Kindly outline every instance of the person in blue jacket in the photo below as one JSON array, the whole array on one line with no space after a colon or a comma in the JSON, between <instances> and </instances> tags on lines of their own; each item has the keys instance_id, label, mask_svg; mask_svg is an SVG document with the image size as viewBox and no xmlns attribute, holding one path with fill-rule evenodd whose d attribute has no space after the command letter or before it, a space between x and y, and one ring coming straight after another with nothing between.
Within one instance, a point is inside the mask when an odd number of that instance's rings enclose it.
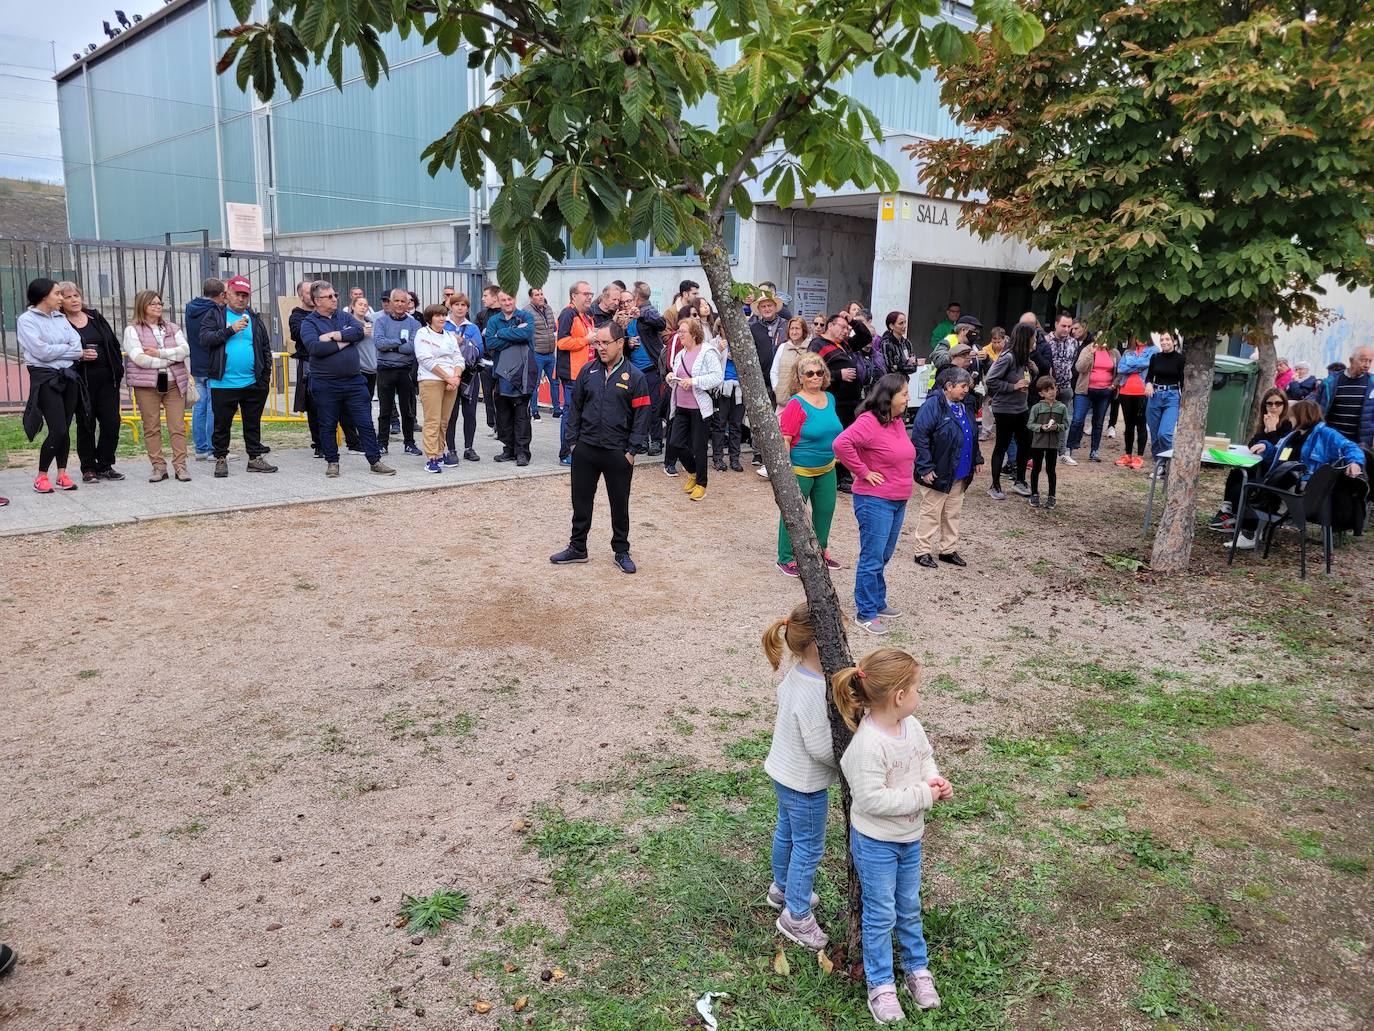
<instances>
[{"instance_id":1,"label":"person in blue jacket","mask_svg":"<svg viewBox=\"0 0 1374 1031\"><path fill-rule=\"evenodd\" d=\"M1332 370L1311 397L1320 404L1325 421L1349 439L1365 447L1374 447L1374 374L1370 374L1374 361L1374 346L1362 345L1354 348L1344 370Z\"/></svg>"},{"instance_id":2,"label":"person in blue jacket","mask_svg":"<svg viewBox=\"0 0 1374 1031\"><path fill-rule=\"evenodd\" d=\"M1331 465L1342 467L1349 477L1363 476L1364 453L1358 445L1324 422L1320 406L1311 399L1295 403L1289 407L1289 419L1294 429L1275 443L1259 442L1262 469L1269 471L1277 464L1290 461L1302 462L1296 479L1304 484L1320 467ZM1255 536L1258 520L1249 518L1248 512L1235 546L1239 549L1253 549L1256 545Z\"/></svg>"},{"instance_id":3,"label":"person in blue jacket","mask_svg":"<svg viewBox=\"0 0 1374 1031\"><path fill-rule=\"evenodd\" d=\"M515 461L517 466L527 466L530 460L531 435L530 399L537 383L538 371L533 352L533 315L517 307L515 297L502 290L498 295L498 310L488 318L483 333L487 355L493 362L492 376L495 389L495 413L497 434L504 450L493 459L498 462Z\"/></svg>"}]
</instances>

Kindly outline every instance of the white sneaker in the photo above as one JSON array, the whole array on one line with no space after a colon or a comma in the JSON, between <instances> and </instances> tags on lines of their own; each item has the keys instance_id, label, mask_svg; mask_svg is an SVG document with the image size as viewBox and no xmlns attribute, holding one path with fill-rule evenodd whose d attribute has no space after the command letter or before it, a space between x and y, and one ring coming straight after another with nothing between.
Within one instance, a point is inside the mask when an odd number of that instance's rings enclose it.
<instances>
[{"instance_id":1,"label":"white sneaker","mask_svg":"<svg viewBox=\"0 0 1374 1031\"><path fill-rule=\"evenodd\" d=\"M1241 533L1236 536L1235 546L1237 550L1254 550L1257 545L1256 539ZM1229 547L1231 542L1227 541L1224 546Z\"/></svg>"},{"instance_id":2,"label":"white sneaker","mask_svg":"<svg viewBox=\"0 0 1374 1031\"><path fill-rule=\"evenodd\" d=\"M761 478L768 479L768 472L766 466L760 465L754 468L756 472Z\"/></svg>"},{"instance_id":3,"label":"white sneaker","mask_svg":"<svg viewBox=\"0 0 1374 1031\"><path fill-rule=\"evenodd\" d=\"M1071 466L1075 466L1079 464L1072 456L1072 452L1067 452L1062 456L1065 464Z\"/></svg>"},{"instance_id":4,"label":"white sneaker","mask_svg":"<svg viewBox=\"0 0 1374 1031\"><path fill-rule=\"evenodd\" d=\"M1110 439L1116 439L1116 431L1114 426L1108 428L1106 432L1106 436Z\"/></svg>"}]
</instances>

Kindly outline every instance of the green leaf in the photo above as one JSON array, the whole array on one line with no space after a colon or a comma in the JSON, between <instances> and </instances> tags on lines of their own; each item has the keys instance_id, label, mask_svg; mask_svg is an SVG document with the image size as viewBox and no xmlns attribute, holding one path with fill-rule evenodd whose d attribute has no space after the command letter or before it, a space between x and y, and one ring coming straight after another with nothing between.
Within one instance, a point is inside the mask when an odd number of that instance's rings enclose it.
<instances>
[{"instance_id":1,"label":"green leaf","mask_svg":"<svg viewBox=\"0 0 1374 1031\"><path fill-rule=\"evenodd\" d=\"M753 209L753 203L746 185L742 182L733 187L730 197L731 203L741 217L745 219L752 217Z\"/></svg>"},{"instance_id":2,"label":"green leaf","mask_svg":"<svg viewBox=\"0 0 1374 1031\"><path fill-rule=\"evenodd\" d=\"M947 22L939 22L926 29L936 57L941 65L952 65L961 62L969 52L970 45L964 33L956 26Z\"/></svg>"},{"instance_id":3,"label":"green leaf","mask_svg":"<svg viewBox=\"0 0 1374 1031\"><path fill-rule=\"evenodd\" d=\"M231 0L231 8L235 16L238 20L240 24L246 23L253 10L255 4L255 0Z\"/></svg>"},{"instance_id":4,"label":"green leaf","mask_svg":"<svg viewBox=\"0 0 1374 1031\"><path fill-rule=\"evenodd\" d=\"M497 274L498 282L503 290L513 295L518 291L522 272L522 252L518 236L504 240L498 263Z\"/></svg>"},{"instance_id":5,"label":"green leaf","mask_svg":"<svg viewBox=\"0 0 1374 1031\"><path fill-rule=\"evenodd\" d=\"M336 87L342 88L343 72L343 40L339 35L335 35L327 61L327 70Z\"/></svg>"},{"instance_id":6,"label":"green leaf","mask_svg":"<svg viewBox=\"0 0 1374 1031\"><path fill-rule=\"evenodd\" d=\"M278 47L275 52L276 67L282 83L292 98L298 98L303 88L303 77L294 57L286 48Z\"/></svg>"},{"instance_id":7,"label":"green leaf","mask_svg":"<svg viewBox=\"0 0 1374 1031\"><path fill-rule=\"evenodd\" d=\"M584 169L575 165L568 168L558 191L558 207L568 225L572 227L579 226L590 217L590 203L588 197L588 189Z\"/></svg>"},{"instance_id":8,"label":"green leaf","mask_svg":"<svg viewBox=\"0 0 1374 1031\"><path fill-rule=\"evenodd\" d=\"M654 241L660 249L670 251L676 249L681 239L681 226L678 214L672 203L662 192L655 194L652 204Z\"/></svg>"},{"instance_id":9,"label":"green leaf","mask_svg":"<svg viewBox=\"0 0 1374 1031\"><path fill-rule=\"evenodd\" d=\"M524 261L524 276L531 287L541 287L547 281L550 270L549 256L532 230L524 235L521 251Z\"/></svg>"},{"instance_id":10,"label":"green leaf","mask_svg":"<svg viewBox=\"0 0 1374 1031\"><path fill-rule=\"evenodd\" d=\"M785 166L776 191L776 201L778 206L785 209L791 206L795 197L795 178L794 169L790 166Z\"/></svg>"},{"instance_id":11,"label":"green leaf","mask_svg":"<svg viewBox=\"0 0 1374 1031\"><path fill-rule=\"evenodd\" d=\"M463 26L461 21L456 18L450 17L440 20L437 24L438 29L435 41L439 52L445 56L449 56L457 51L462 42L463 34Z\"/></svg>"},{"instance_id":12,"label":"green leaf","mask_svg":"<svg viewBox=\"0 0 1374 1031\"><path fill-rule=\"evenodd\" d=\"M295 25L300 38L311 51L317 53L321 52L333 28L333 22L327 15L327 5L323 3L310 3L305 5Z\"/></svg>"},{"instance_id":13,"label":"green leaf","mask_svg":"<svg viewBox=\"0 0 1374 1031\"><path fill-rule=\"evenodd\" d=\"M629 208L630 233L637 239L648 237L653 230L655 213L653 205L657 192L651 188L646 188L635 194Z\"/></svg>"}]
</instances>

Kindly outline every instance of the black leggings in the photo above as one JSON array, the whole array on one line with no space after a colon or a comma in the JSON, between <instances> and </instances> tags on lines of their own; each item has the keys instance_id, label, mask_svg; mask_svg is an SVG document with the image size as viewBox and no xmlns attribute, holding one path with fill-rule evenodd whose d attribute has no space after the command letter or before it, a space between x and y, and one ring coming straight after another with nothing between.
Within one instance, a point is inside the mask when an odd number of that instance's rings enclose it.
<instances>
[{"instance_id":1,"label":"black leggings","mask_svg":"<svg viewBox=\"0 0 1374 1031\"><path fill-rule=\"evenodd\" d=\"M992 489L1000 489L1000 480L1001 468L1010 443L1015 439L1017 451L1014 482L1020 483L1025 481L1027 465L1030 455L1030 433L1027 423L1027 415L1025 411L1017 413L994 412L995 430L996 434L991 464Z\"/></svg>"},{"instance_id":2,"label":"black leggings","mask_svg":"<svg viewBox=\"0 0 1374 1031\"><path fill-rule=\"evenodd\" d=\"M1124 437L1124 454L1131 454L1134 443L1137 456L1143 456L1146 450L1148 439L1146 424L1146 397L1142 395L1121 395L1120 400L1122 414L1125 420Z\"/></svg>"},{"instance_id":3,"label":"black leggings","mask_svg":"<svg viewBox=\"0 0 1374 1031\"><path fill-rule=\"evenodd\" d=\"M688 474L696 476L698 485L706 487L708 480L707 441L707 426L699 409L678 407L671 422L666 455L666 462L680 462Z\"/></svg>"},{"instance_id":4,"label":"black leggings","mask_svg":"<svg viewBox=\"0 0 1374 1031\"><path fill-rule=\"evenodd\" d=\"M75 380L62 378L52 380L39 391L39 408L48 431L40 447L39 472L46 473L50 465L55 462L59 470L66 470L69 455L71 428L79 397L79 387Z\"/></svg>"},{"instance_id":5,"label":"black leggings","mask_svg":"<svg viewBox=\"0 0 1374 1031\"><path fill-rule=\"evenodd\" d=\"M1033 450L1030 485L1033 494L1039 494L1039 484L1042 467L1047 477L1048 497L1055 497L1057 480L1056 471L1058 453L1056 449L1037 448Z\"/></svg>"}]
</instances>

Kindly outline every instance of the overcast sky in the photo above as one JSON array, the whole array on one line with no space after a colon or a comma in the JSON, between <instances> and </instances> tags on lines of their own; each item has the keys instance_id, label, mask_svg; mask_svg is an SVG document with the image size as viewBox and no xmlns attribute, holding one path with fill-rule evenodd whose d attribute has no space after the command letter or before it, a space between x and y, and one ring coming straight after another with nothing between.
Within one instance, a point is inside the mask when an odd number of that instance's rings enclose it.
<instances>
[{"instance_id":1,"label":"overcast sky","mask_svg":"<svg viewBox=\"0 0 1374 1031\"><path fill-rule=\"evenodd\" d=\"M71 53L83 51L87 43L106 43L101 22L107 20L117 26L114 9L122 9L131 20L134 13L147 14L163 6L160 0L41 0L42 19L12 19L0 37L0 178L20 178L56 181L62 178L61 154L54 73L72 63Z\"/></svg>"}]
</instances>

